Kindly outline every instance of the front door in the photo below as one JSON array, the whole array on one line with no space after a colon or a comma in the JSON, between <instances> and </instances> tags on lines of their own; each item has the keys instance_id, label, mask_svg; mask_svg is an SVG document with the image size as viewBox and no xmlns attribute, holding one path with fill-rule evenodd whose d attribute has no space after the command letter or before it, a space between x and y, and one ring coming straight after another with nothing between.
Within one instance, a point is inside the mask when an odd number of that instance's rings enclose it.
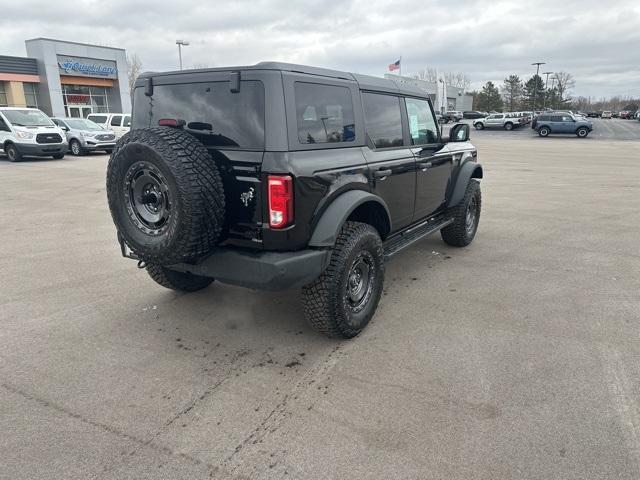
<instances>
[{"instance_id":1,"label":"front door","mask_svg":"<svg viewBox=\"0 0 640 480\"><path fill-rule=\"evenodd\" d=\"M409 224L412 220L414 211L416 167L415 160L406 136L403 132L402 108L401 99L397 95L363 92L362 99L365 116L365 127L367 139L367 145L363 150L368 166L369 172L374 192L386 202L391 217L392 231L395 231Z\"/></svg>"},{"instance_id":2,"label":"front door","mask_svg":"<svg viewBox=\"0 0 640 480\"><path fill-rule=\"evenodd\" d=\"M413 222L419 221L435 212L443 206L446 199L446 194L452 174L452 155L448 153L438 153L442 146L441 138L430 103L423 99L406 98L405 100L412 150L415 156L417 164L415 212L413 218Z\"/></svg>"},{"instance_id":3,"label":"front door","mask_svg":"<svg viewBox=\"0 0 640 480\"><path fill-rule=\"evenodd\" d=\"M501 127L502 125L502 121L504 117L504 115L500 114L491 114L487 119L486 125L492 127Z\"/></svg>"}]
</instances>

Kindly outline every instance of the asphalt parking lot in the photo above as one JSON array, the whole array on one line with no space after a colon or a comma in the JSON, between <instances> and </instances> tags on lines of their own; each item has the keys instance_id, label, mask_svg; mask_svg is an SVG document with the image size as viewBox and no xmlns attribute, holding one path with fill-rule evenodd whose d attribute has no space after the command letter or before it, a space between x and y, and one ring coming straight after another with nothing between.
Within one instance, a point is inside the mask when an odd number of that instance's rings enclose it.
<instances>
[{"instance_id":1,"label":"asphalt parking lot","mask_svg":"<svg viewBox=\"0 0 640 480\"><path fill-rule=\"evenodd\" d=\"M441 479L640 479L640 243L640 143L599 138L537 138L529 128L513 132L471 132L485 170L482 219L476 240L467 250L448 247L435 235L400 254L388 264L384 297L373 323L353 341L333 341L315 334L304 322L297 292L265 293L216 284L196 294L182 295L162 289L131 261L121 258L106 203L104 155L12 163L0 158L0 272L0 477L10 479L62 478L66 479L281 478L308 479L410 478ZM609 128L629 129L633 121L611 120ZM504 140L519 135L521 142Z\"/></svg>"}]
</instances>

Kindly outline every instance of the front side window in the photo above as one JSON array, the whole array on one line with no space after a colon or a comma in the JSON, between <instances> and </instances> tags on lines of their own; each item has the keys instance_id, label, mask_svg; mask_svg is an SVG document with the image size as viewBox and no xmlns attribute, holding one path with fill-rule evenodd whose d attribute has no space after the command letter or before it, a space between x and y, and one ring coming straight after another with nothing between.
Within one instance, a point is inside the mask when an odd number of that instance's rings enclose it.
<instances>
[{"instance_id":1,"label":"front side window","mask_svg":"<svg viewBox=\"0 0 640 480\"><path fill-rule=\"evenodd\" d=\"M130 127L131 121L131 117L127 115L127 116L124 117L123 123L123 127Z\"/></svg>"},{"instance_id":2,"label":"front side window","mask_svg":"<svg viewBox=\"0 0 640 480\"><path fill-rule=\"evenodd\" d=\"M437 124L433 115L428 101L409 98L405 99L409 123L410 136L413 145L420 145L437 143L439 138L439 133L437 128Z\"/></svg>"},{"instance_id":3,"label":"front side window","mask_svg":"<svg viewBox=\"0 0 640 480\"><path fill-rule=\"evenodd\" d=\"M376 148L384 148L402 146L403 142L400 102L399 98L395 96L369 93L363 93L362 96L365 118L365 126L367 134Z\"/></svg>"},{"instance_id":4,"label":"front side window","mask_svg":"<svg viewBox=\"0 0 640 480\"><path fill-rule=\"evenodd\" d=\"M113 116L109 125L119 127L121 123L122 117L123 116Z\"/></svg>"},{"instance_id":5,"label":"front side window","mask_svg":"<svg viewBox=\"0 0 640 480\"><path fill-rule=\"evenodd\" d=\"M304 144L350 142L355 141L355 126L353 105L350 91L347 87L296 82L294 87L295 91L296 115L299 142Z\"/></svg>"},{"instance_id":6,"label":"front side window","mask_svg":"<svg viewBox=\"0 0 640 480\"><path fill-rule=\"evenodd\" d=\"M136 88L134 94L132 128L140 128L157 126L160 119L170 119L184 122L184 130L195 136L206 146L255 149L265 148L265 92L262 82L255 80L241 80L239 92L232 92L229 81L165 85L155 85L152 97L145 96L143 87Z\"/></svg>"}]
</instances>

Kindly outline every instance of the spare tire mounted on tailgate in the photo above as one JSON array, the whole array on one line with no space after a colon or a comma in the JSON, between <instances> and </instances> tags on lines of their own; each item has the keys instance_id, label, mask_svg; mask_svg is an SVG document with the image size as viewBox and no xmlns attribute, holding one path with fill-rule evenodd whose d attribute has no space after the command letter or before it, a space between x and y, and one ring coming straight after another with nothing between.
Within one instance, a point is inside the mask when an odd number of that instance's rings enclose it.
<instances>
[{"instance_id":1,"label":"spare tire mounted on tailgate","mask_svg":"<svg viewBox=\"0 0 640 480\"><path fill-rule=\"evenodd\" d=\"M111 214L118 230L131 250L144 261L161 265L169 265L192 260L210 253L219 238L224 222L225 206L223 186L217 166L207 150L196 138L183 131L166 127L132 130L119 141L111 155L107 170L107 193Z\"/></svg>"}]
</instances>

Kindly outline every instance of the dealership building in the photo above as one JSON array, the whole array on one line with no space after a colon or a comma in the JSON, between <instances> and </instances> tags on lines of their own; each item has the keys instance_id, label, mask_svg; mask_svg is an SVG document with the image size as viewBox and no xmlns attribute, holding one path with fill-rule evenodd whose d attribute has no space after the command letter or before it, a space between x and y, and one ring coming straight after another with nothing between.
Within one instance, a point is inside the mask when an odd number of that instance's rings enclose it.
<instances>
[{"instance_id":1,"label":"dealership building","mask_svg":"<svg viewBox=\"0 0 640 480\"><path fill-rule=\"evenodd\" d=\"M391 74L384 74L385 78L392 79L400 83L410 84L417 87L430 97L436 110L442 113L446 111L468 111L472 110L473 100L473 95L466 93L463 89L447 85L443 82L430 82L410 77Z\"/></svg>"},{"instance_id":2,"label":"dealership building","mask_svg":"<svg viewBox=\"0 0 640 480\"><path fill-rule=\"evenodd\" d=\"M35 107L52 116L85 117L90 113L124 112L128 114L131 110L131 100L128 82L128 66L124 49L42 38L26 40L26 57L0 56L0 106Z\"/></svg>"}]
</instances>

